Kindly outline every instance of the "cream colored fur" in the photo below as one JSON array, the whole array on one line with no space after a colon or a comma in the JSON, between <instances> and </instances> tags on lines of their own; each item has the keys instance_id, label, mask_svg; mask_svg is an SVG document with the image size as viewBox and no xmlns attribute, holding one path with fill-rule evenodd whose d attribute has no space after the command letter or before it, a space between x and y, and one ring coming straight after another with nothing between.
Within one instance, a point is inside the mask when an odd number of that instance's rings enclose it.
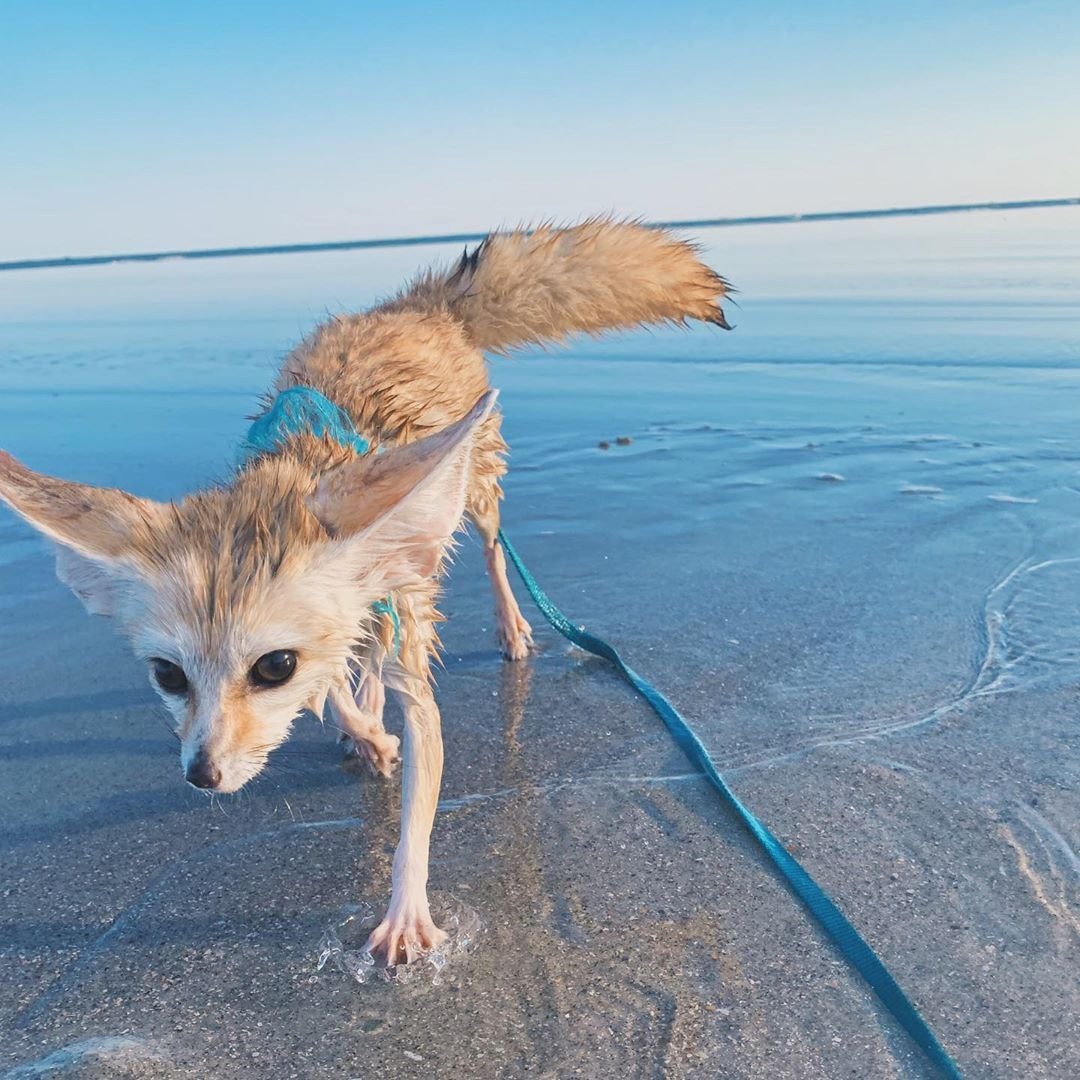
<instances>
[{"instance_id":1,"label":"cream colored fur","mask_svg":"<svg viewBox=\"0 0 1080 1080\"><path fill-rule=\"evenodd\" d=\"M428 847L442 772L440 717L431 689L430 660L436 651L438 580L454 533L467 515L479 530L495 601L499 643L511 660L526 657L532 636L510 588L497 538L505 450L483 353L619 327L696 319L726 326L719 304L727 288L683 240L636 224L594 220L570 228L494 234L450 269L425 273L393 299L363 314L328 320L289 355L269 397L292 385L312 386L343 407L382 453L362 456L311 434L294 437L279 452L259 457L222 485L168 505L40 475L0 451L0 498L58 545L58 573L93 613L114 615L140 658L176 664L188 681L183 694L158 690L174 718L189 779L201 762L200 786L234 792L259 772L303 709L329 713L379 772L391 772L399 742L382 728L384 686L397 698L405 714L402 834L394 864L391 906L369 945L390 963L410 960L442 940L427 908ZM258 685L255 662L279 649L297 657L295 673L280 685ZM390 618L373 614L372 603L391 593L402 627L396 651Z\"/></svg>"}]
</instances>

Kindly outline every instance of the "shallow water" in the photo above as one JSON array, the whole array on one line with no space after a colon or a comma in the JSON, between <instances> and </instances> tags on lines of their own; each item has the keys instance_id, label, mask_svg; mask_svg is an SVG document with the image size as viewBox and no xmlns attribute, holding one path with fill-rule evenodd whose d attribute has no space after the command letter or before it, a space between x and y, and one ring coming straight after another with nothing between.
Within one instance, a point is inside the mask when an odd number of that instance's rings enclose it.
<instances>
[{"instance_id":1,"label":"shallow water","mask_svg":"<svg viewBox=\"0 0 1080 1080\"><path fill-rule=\"evenodd\" d=\"M1073 1076L1080 1007L1080 810L1076 707L1080 673L1080 211L722 230L705 236L708 260L740 287L734 330L628 334L492 365L513 451L506 528L543 585L574 619L609 637L685 711L743 797L830 891L891 967L970 1076ZM675 1074L788 1077L921 1075L921 1065L675 750L653 716L603 667L540 628L538 654L525 665L503 666L492 647L487 591L476 550L466 547L447 594L446 673L439 678L447 740L447 775L434 840L433 886L477 911L485 930L475 951L444 969L441 986L356 986L330 967L316 972L320 939L346 906L385 893L395 829L395 790L342 770L332 738L308 720L249 793L210 804L185 788L143 674L101 621L87 619L54 581L45 548L7 513L0 518L0 721L6 935L0 1007L8 1017L0 1065L35 1060L85 1039L139 1039L138 1073L127 1051L101 1075L232 1076ZM225 473L249 411L283 351L322 315L384 294L430 253L410 250L6 274L0 292L0 443L38 468L165 498Z\"/></svg>"}]
</instances>

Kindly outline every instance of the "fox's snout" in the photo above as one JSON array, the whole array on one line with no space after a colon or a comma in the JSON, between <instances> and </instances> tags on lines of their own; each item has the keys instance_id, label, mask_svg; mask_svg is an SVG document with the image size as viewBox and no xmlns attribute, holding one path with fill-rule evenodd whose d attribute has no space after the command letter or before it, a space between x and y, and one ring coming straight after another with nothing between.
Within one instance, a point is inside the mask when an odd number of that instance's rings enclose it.
<instances>
[{"instance_id":1,"label":"fox's snout","mask_svg":"<svg viewBox=\"0 0 1080 1080\"><path fill-rule=\"evenodd\" d=\"M184 769L184 775L187 782L200 789L214 790L222 783L222 771L218 764L208 755L204 749L199 749Z\"/></svg>"},{"instance_id":2,"label":"fox's snout","mask_svg":"<svg viewBox=\"0 0 1080 1080\"><path fill-rule=\"evenodd\" d=\"M209 742L184 741L181 749L180 764L183 775L187 783L208 793L228 794L237 791L262 771L266 756L259 757L215 744L216 740Z\"/></svg>"}]
</instances>

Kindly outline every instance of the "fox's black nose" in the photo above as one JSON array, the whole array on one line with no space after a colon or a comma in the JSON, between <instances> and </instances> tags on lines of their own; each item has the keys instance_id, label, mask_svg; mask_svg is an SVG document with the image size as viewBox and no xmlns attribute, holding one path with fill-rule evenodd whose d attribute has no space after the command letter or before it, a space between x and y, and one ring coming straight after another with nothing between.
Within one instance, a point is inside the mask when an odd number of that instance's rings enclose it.
<instances>
[{"instance_id":1,"label":"fox's black nose","mask_svg":"<svg viewBox=\"0 0 1080 1080\"><path fill-rule=\"evenodd\" d=\"M186 768L185 773L186 780L194 786L203 789L218 787L221 780L221 769L200 751Z\"/></svg>"}]
</instances>

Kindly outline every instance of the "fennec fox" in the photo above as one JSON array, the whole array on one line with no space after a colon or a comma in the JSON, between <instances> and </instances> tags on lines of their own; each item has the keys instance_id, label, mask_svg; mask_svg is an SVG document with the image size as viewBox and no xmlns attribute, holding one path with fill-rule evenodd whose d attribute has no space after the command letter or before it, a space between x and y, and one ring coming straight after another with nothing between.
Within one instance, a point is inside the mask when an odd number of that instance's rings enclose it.
<instances>
[{"instance_id":1,"label":"fennec fox","mask_svg":"<svg viewBox=\"0 0 1080 1080\"><path fill-rule=\"evenodd\" d=\"M362 454L324 432L298 430L269 452L256 453L224 484L167 504L38 474L0 451L0 498L57 545L57 572L92 612L115 617L175 721L185 779L208 792L234 792L259 773L302 710L326 711L379 772L390 774L400 742L383 728L384 687L398 699L405 713L402 823L388 911L368 941L374 955L388 964L412 961L444 938L432 920L426 895L429 841L440 785L444 748L428 668L435 652L438 584L452 536L468 515L481 536L495 602L498 641L509 660L527 656L531 631L511 592L497 535L506 452L484 356L579 333L695 319L723 326L724 281L699 261L692 246L659 229L593 219L577 226L493 234L448 270L427 270L395 297L365 313L327 320L288 356L264 406L291 387L310 387L341 408L372 447Z\"/></svg>"}]
</instances>

